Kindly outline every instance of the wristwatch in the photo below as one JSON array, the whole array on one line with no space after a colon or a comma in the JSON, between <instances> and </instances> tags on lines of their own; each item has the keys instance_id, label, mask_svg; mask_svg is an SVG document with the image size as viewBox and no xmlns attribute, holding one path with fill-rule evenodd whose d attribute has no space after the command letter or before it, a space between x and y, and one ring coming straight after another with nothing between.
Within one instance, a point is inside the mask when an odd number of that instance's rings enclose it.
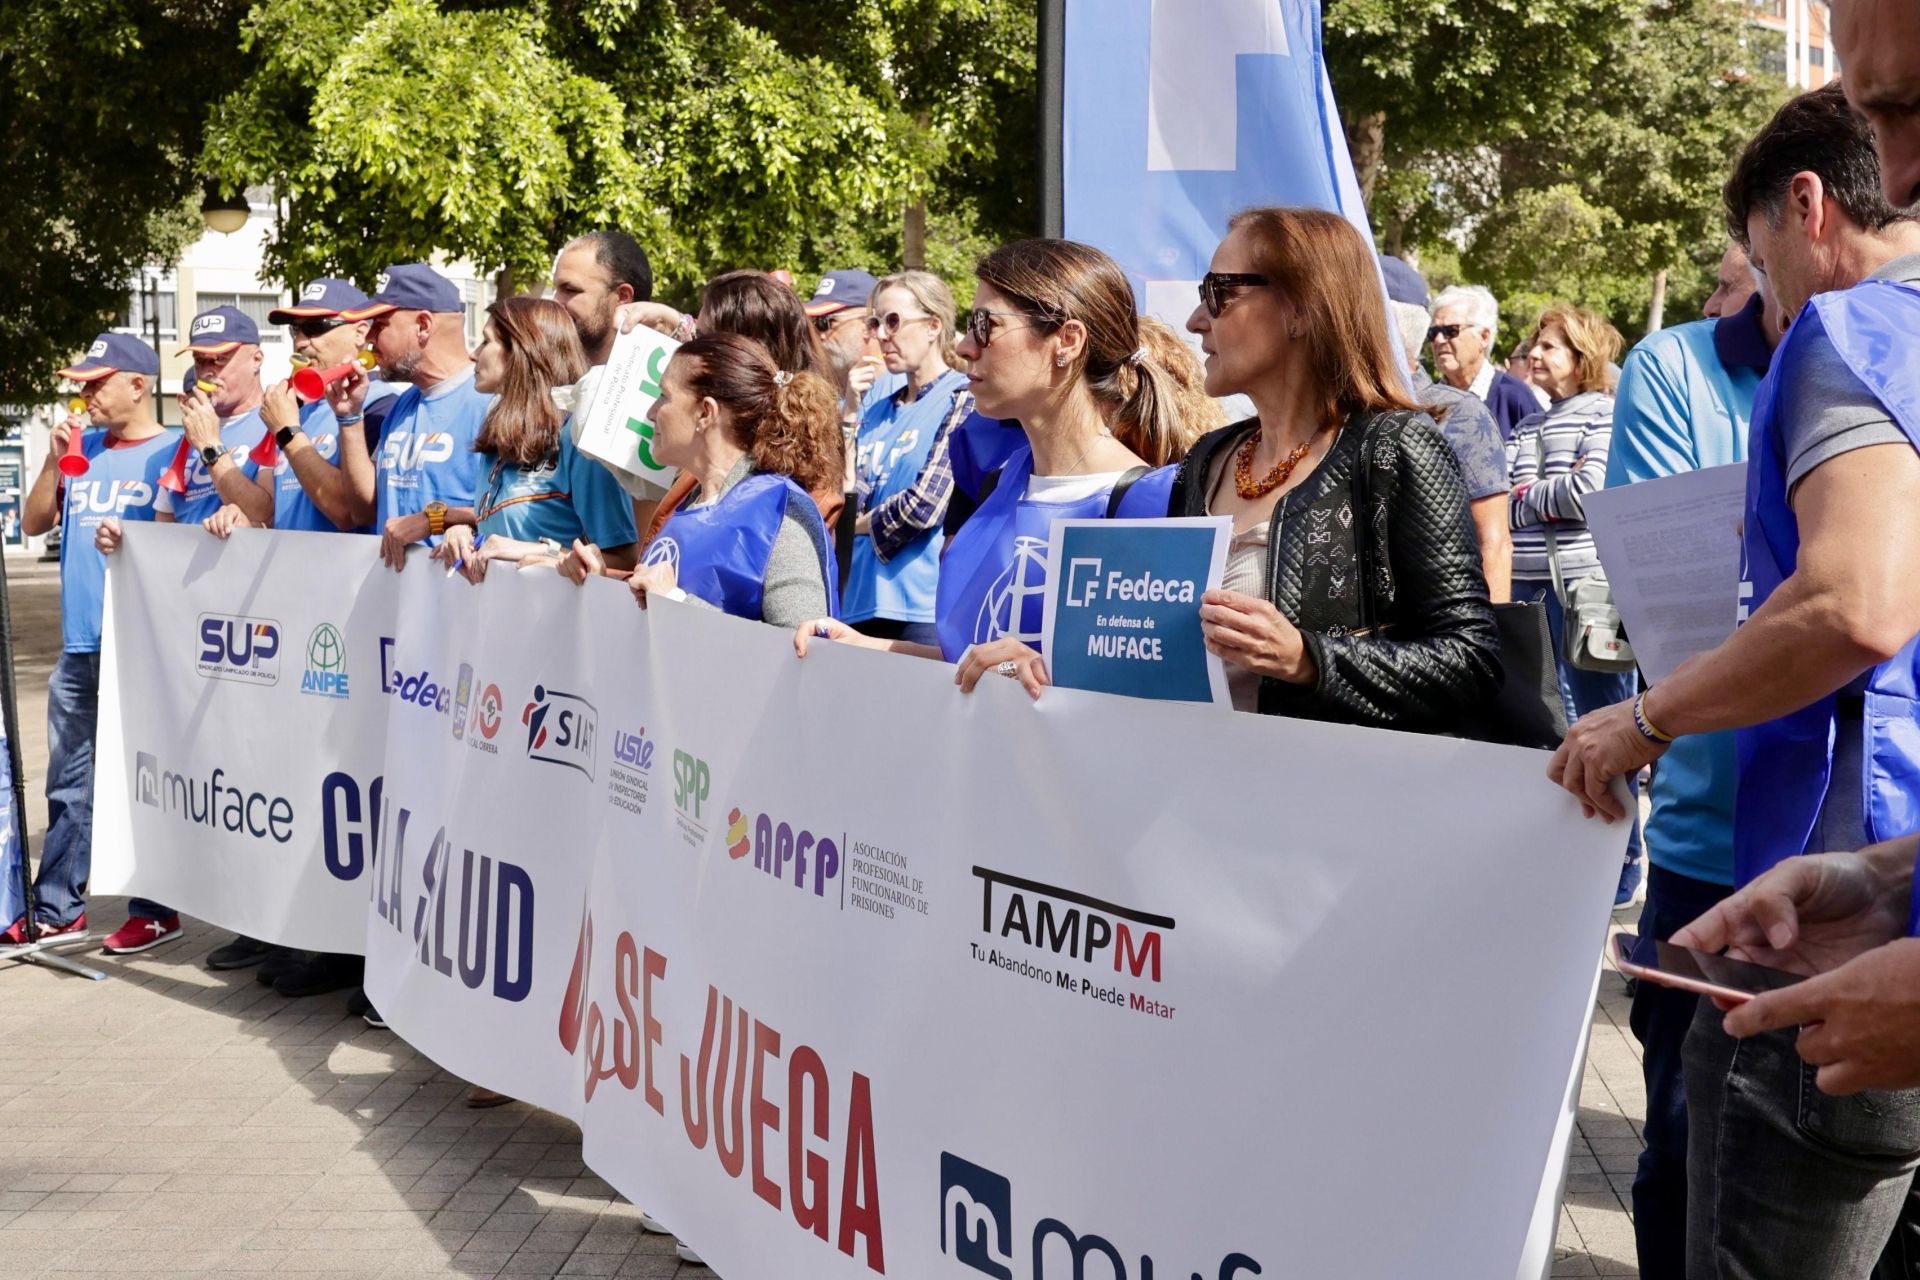
<instances>
[{"instance_id":1,"label":"wristwatch","mask_svg":"<svg viewBox=\"0 0 1920 1280\"><path fill-rule=\"evenodd\" d=\"M443 534L446 526L447 504L437 500L427 504L424 509L424 514L428 517L430 534L435 537Z\"/></svg>"},{"instance_id":2,"label":"wristwatch","mask_svg":"<svg viewBox=\"0 0 1920 1280\"><path fill-rule=\"evenodd\" d=\"M287 448L296 432L296 427L288 426L279 429L275 434L276 445L283 451Z\"/></svg>"},{"instance_id":3,"label":"wristwatch","mask_svg":"<svg viewBox=\"0 0 1920 1280\"><path fill-rule=\"evenodd\" d=\"M218 446L211 445L201 448L199 456L205 468L211 471L219 460L225 455L224 450Z\"/></svg>"}]
</instances>

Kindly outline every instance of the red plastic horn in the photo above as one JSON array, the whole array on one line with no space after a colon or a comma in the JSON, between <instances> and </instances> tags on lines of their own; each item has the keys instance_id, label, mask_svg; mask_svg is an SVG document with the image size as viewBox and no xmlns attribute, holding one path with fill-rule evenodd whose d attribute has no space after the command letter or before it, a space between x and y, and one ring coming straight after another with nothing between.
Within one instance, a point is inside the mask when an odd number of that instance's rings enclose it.
<instances>
[{"instance_id":1,"label":"red plastic horn","mask_svg":"<svg viewBox=\"0 0 1920 1280\"><path fill-rule=\"evenodd\" d=\"M177 494L185 494L187 487L185 472L190 452L189 443L184 434L171 463L161 476L159 482L161 487Z\"/></svg>"},{"instance_id":2,"label":"red plastic horn","mask_svg":"<svg viewBox=\"0 0 1920 1280\"><path fill-rule=\"evenodd\" d=\"M70 431L66 448L57 464L60 474L69 478L75 478L89 471L90 464L83 451L83 428L77 427ZM77 397L69 401L68 405L71 415L78 416L86 411L85 401Z\"/></svg>"},{"instance_id":3,"label":"red plastic horn","mask_svg":"<svg viewBox=\"0 0 1920 1280\"><path fill-rule=\"evenodd\" d=\"M271 469L278 465L279 451L276 440L276 431L269 426L265 431L260 441L249 454L249 460L259 467Z\"/></svg>"},{"instance_id":4,"label":"red plastic horn","mask_svg":"<svg viewBox=\"0 0 1920 1280\"><path fill-rule=\"evenodd\" d=\"M354 358L322 371L317 371L310 367L295 368L289 380L290 385L295 394L303 400L310 402L318 400L325 395L327 386L339 380L356 368L371 369L373 357L371 352L362 352Z\"/></svg>"}]
</instances>

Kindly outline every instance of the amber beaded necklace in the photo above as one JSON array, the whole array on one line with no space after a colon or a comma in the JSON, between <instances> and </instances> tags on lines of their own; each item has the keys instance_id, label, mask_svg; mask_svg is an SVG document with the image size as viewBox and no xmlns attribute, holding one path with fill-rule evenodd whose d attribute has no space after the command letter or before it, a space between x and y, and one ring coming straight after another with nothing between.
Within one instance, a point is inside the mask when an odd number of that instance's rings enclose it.
<instances>
[{"instance_id":1,"label":"amber beaded necklace","mask_svg":"<svg viewBox=\"0 0 1920 1280\"><path fill-rule=\"evenodd\" d=\"M1249 500L1260 498L1286 483L1296 468L1309 452L1310 442L1300 444L1278 463L1264 479L1256 481L1252 474L1253 457L1262 437L1262 428L1256 428L1236 452L1234 475L1237 492L1242 499Z\"/></svg>"}]
</instances>

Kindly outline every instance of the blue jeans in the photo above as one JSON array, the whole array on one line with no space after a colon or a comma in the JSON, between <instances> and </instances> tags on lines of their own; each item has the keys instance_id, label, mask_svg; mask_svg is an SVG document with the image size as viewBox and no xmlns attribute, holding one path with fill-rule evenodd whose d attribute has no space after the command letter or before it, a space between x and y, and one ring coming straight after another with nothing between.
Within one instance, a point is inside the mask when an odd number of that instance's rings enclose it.
<instances>
[{"instance_id":1,"label":"blue jeans","mask_svg":"<svg viewBox=\"0 0 1920 1280\"><path fill-rule=\"evenodd\" d=\"M48 925L66 925L85 910L85 892L90 872L94 760L97 725L100 653L64 652L57 663L48 687L48 727L49 761L46 788L49 822L35 884L39 920ZM129 903L130 915L163 920L175 914L171 909L137 897Z\"/></svg>"},{"instance_id":2,"label":"blue jeans","mask_svg":"<svg viewBox=\"0 0 1920 1280\"><path fill-rule=\"evenodd\" d=\"M1565 662L1565 622L1562 608L1550 582L1516 578L1512 581L1512 597L1516 602L1544 602L1554 649L1559 688L1569 725L1584 714L1632 698L1636 691L1636 672L1606 673L1581 670ZM1637 776L1628 779L1635 805L1629 825L1626 860L1633 861L1641 857L1642 843L1637 810L1639 787Z\"/></svg>"},{"instance_id":3,"label":"blue jeans","mask_svg":"<svg viewBox=\"0 0 1920 1280\"><path fill-rule=\"evenodd\" d=\"M1631 1006L1630 1027L1643 1047L1643 1070L1647 1101L1644 1131L1645 1146L1640 1155L1632 1189L1633 1219L1641 1280L1686 1280L1686 1243L1688 1132L1682 1052L1700 998L1691 993L1643 981L1637 984ZM1665 940L1729 894L1732 888L1680 874L1653 864L1649 867L1646 899L1639 923L1640 936Z\"/></svg>"}]
</instances>

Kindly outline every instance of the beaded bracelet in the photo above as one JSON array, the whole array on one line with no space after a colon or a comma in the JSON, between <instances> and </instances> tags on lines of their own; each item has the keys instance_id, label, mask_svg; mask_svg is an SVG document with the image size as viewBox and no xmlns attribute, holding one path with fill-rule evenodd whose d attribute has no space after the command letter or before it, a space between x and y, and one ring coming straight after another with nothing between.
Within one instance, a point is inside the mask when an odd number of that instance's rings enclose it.
<instances>
[{"instance_id":1,"label":"beaded bracelet","mask_svg":"<svg viewBox=\"0 0 1920 1280\"><path fill-rule=\"evenodd\" d=\"M1633 701L1633 714L1636 727L1643 737L1655 744L1664 746L1672 744L1675 740L1674 736L1663 732L1653 725L1645 711L1646 692L1641 692Z\"/></svg>"}]
</instances>

